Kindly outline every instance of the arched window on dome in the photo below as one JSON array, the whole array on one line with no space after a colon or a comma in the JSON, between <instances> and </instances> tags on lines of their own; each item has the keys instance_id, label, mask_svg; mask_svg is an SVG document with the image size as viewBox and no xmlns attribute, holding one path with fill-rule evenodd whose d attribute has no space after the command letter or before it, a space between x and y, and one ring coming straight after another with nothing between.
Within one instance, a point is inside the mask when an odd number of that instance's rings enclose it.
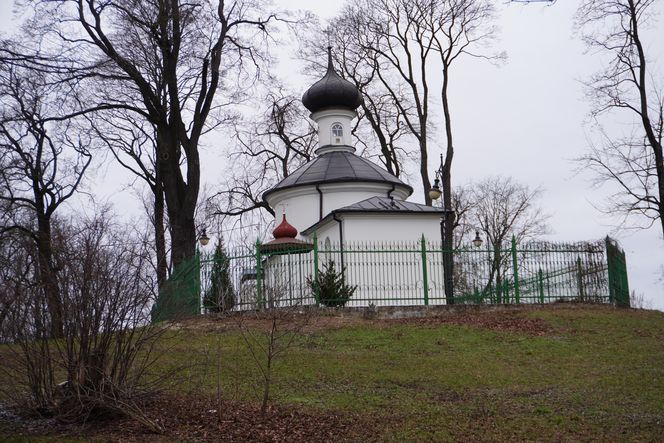
<instances>
[{"instance_id":1,"label":"arched window on dome","mask_svg":"<svg viewBox=\"0 0 664 443\"><path fill-rule=\"evenodd\" d=\"M336 143L340 143L342 142L343 134L343 128L341 124L339 123L334 123L331 128L333 141Z\"/></svg>"}]
</instances>

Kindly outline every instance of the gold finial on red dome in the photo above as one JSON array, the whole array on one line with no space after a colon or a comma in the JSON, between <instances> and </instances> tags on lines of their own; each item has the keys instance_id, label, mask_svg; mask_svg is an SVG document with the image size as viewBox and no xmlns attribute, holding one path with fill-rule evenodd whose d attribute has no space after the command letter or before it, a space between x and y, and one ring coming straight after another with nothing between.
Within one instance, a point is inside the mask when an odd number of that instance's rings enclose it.
<instances>
[{"instance_id":1,"label":"gold finial on red dome","mask_svg":"<svg viewBox=\"0 0 664 443\"><path fill-rule=\"evenodd\" d=\"M273 235L275 239L284 238L294 238L298 235L298 230L287 222L286 218L286 214L284 212L283 216L282 221L273 231Z\"/></svg>"}]
</instances>

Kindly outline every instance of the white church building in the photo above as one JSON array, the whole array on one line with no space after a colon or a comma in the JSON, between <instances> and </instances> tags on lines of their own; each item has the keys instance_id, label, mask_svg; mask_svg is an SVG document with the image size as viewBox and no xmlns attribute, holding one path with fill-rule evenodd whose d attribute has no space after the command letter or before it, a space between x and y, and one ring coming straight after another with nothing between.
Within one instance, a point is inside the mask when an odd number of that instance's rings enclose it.
<instances>
[{"instance_id":1,"label":"white church building","mask_svg":"<svg viewBox=\"0 0 664 443\"><path fill-rule=\"evenodd\" d=\"M338 75L333 66L330 52L326 74L304 93L302 100L317 128L319 144L314 158L263 194L263 198L275 214L274 240L262 244L261 249L266 255L256 282L263 286L257 290L259 294L276 288L290 298L313 303L311 289L307 281L329 261L335 261L336 271L343 272L346 283L357 287L348 306L366 306L374 304L410 305L417 304L444 303L440 254L421 255L420 245L440 243L442 209L407 201L414 189L375 163L356 155L351 136L352 121L357 117L356 109L362 104L362 96L355 86ZM429 276L422 272L428 261L432 270ZM287 249L301 251L296 254L286 253Z\"/></svg>"}]
</instances>

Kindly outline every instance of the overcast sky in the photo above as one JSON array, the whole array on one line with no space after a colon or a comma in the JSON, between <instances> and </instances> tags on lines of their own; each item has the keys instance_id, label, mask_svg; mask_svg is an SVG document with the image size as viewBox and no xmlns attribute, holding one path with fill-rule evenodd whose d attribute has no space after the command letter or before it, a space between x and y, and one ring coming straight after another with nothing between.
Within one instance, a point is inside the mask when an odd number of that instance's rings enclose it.
<instances>
[{"instance_id":1,"label":"overcast sky","mask_svg":"<svg viewBox=\"0 0 664 443\"><path fill-rule=\"evenodd\" d=\"M559 0L554 6L509 4L498 0L500 35L496 47L507 51L508 61L499 68L478 60L469 60L457 66L452 78L451 89L455 137L454 183L463 183L487 176L500 174L512 177L533 187L540 186L545 190L540 205L552 215L550 240L573 241L598 239L610 235L617 238L626 251L630 288L650 299L655 308L664 310L664 284L662 280L664 259L664 242L657 226L647 230L613 232L618 219L608 218L595 208L610 191L608 187L593 189L590 185L591 176L584 172L577 173L578 165L571 160L587 151L588 127L586 123L589 109L581 82L601 65L597 55L584 53L584 46L573 33L573 17L577 1ZM325 19L333 16L344 2L330 0L325 2L278 0L277 4L285 8L310 10ZM660 18L659 35L655 29L650 31L648 50L657 57L660 68L664 65L664 19ZM6 34L12 30L17 20L12 20L12 0L0 0L0 25ZM120 182L100 179L98 191L106 195L117 195L111 201L124 206L126 199L117 193ZM214 167L222 161L204 163L204 176L210 186L219 182L220 171ZM284 76L293 71L294 61L283 58L277 70ZM298 74L291 79L297 88L301 82L302 93L308 86ZM658 69L659 78L663 79L664 69ZM438 166L437 161L430 165L433 172ZM416 192L413 199L419 200L421 192ZM438 159L439 149L431 157Z\"/></svg>"}]
</instances>

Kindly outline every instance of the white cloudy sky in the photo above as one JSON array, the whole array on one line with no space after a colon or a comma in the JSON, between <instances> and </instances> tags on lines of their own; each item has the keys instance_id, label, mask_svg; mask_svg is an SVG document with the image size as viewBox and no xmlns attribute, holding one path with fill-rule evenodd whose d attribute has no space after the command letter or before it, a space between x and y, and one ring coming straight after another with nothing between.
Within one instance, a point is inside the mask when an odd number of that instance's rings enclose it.
<instances>
[{"instance_id":1,"label":"white cloudy sky","mask_svg":"<svg viewBox=\"0 0 664 443\"><path fill-rule=\"evenodd\" d=\"M584 125L589 111L581 81L600 66L600 60L594 54L585 54L583 45L573 33L573 17L577 1L559 0L554 6L512 4L497 0L501 37L496 46L507 51L510 60L499 68L474 59L459 66L452 79L452 93L456 142L454 181L460 183L495 174L509 175L532 186L541 186L545 191L541 204L551 214L552 240L574 241L601 238L609 234L618 239L627 253L630 287L652 301L653 307L664 310L664 240L657 226L647 230L612 232L617 220L602 214L595 208L609 191L608 187L593 190L589 185L590 175L575 172L578 166L571 160L586 152L588 127ZM333 16L341 7L342 1L277 0L277 4L285 8L311 10L325 19ZM658 58L660 67L664 67L664 18L660 18L659 27L651 29L648 50ZM0 0L0 29L10 32L16 22L12 17L12 0ZM214 161L204 165L204 174L211 186L219 180ZM111 195L117 192L119 181L100 180L103 194ZM278 69L284 76L296 61L282 59ZM124 197L110 199L120 205L126 204ZM659 79L664 78L664 69L658 69ZM302 76L293 76L293 82L301 82Z\"/></svg>"}]
</instances>

